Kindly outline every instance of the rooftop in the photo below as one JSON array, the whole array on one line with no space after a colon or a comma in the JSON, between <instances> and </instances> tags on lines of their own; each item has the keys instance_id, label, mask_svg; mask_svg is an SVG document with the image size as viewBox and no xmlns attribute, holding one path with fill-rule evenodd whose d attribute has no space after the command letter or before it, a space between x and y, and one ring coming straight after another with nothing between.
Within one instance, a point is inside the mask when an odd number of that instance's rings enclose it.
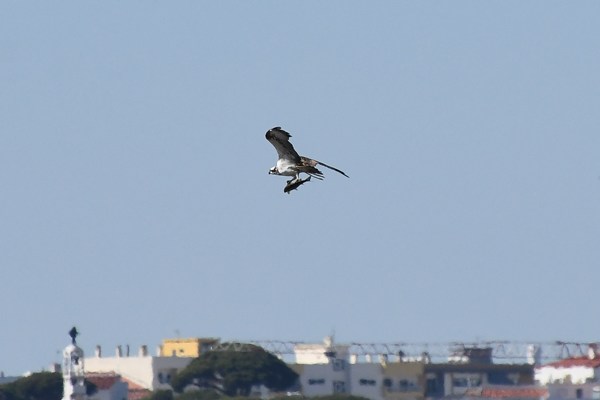
<instances>
[{"instance_id":1,"label":"rooftop","mask_svg":"<svg viewBox=\"0 0 600 400\"><path fill-rule=\"evenodd\" d=\"M120 374L112 373L86 373L86 379L92 383L97 386L98 390L107 390L111 388L117 382L121 380Z\"/></svg>"},{"instance_id":2,"label":"rooftop","mask_svg":"<svg viewBox=\"0 0 600 400\"><path fill-rule=\"evenodd\" d=\"M600 367L600 357L595 357L593 358L581 356L583 357L576 357L568 358L560 360L547 364L546 364L541 367L568 368L576 367L595 368Z\"/></svg>"},{"instance_id":3,"label":"rooftop","mask_svg":"<svg viewBox=\"0 0 600 400\"><path fill-rule=\"evenodd\" d=\"M478 388L474 388L467 391L466 395L468 396L488 398L498 398L521 399L533 399L548 398L548 392L547 388L531 385L508 386L504 385L488 385Z\"/></svg>"}]
</instances>

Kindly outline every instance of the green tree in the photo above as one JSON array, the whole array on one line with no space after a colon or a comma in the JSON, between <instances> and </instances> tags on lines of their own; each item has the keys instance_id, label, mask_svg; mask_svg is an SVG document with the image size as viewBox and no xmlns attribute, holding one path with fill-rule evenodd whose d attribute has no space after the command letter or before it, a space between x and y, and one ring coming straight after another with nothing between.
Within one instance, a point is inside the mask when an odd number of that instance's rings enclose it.
<instances>
[{"instance_id":1,"label":"green tree","mask_svg":"<svg viewBox=\"0 0 600 400\"><path fill-rule=\"evenodd\" d=\"M143 398L143 400L173 400L173 392L170 390L157 390L153 392L148 396Z\"/></svg>"},{"instance_id":2,"label":"green tree","mask_svg":"<svg viewBox=\"0 0 600 400\"><path fill-rule=\"evenodd\" d=\"M220 394L213 390L207 389L205 390L196 390L185 392L177 396L177 400L217 400L223 398Z\"/></svg>"},{"instance_id":3,"label":"green tree","mask_svg":"<svg viewBox=\"0 0 600 400\"><path fill-rule=\"evenodd\" d=\"M14 398L14 394L6 387L6 383L5 385L0 385L0 400L13 400Z\"/></svg>"},{"instance_id":4,"label":"green tree","mask_svg":"<svg viewBox=\"0 0 600 400\"><path fill-rule=\"evenodd\" d=\"M295 382L298 375L282 361L259 346L247 344L236 344L228 347L232 348L236 346L237 350L216 350L205 353L193 361L173 378L171 385L176 391L181 392L188 384L194 384L202 388L215 390L228 396L248 396L252 386L262 384L271 390L279 391L287 388Z\"/></svg>"},{"instance_id":5,"label":"green tree","mask_svg":"<svg viewBox=\"0 0 600 400\"><path fill-rule=\"evenodd\" d=\"M26 377L21 378L13 382L0 386L0 400L61 400L63 393L63 379L61 373L45 372L41 372L32 374ZM87 395L91 395L97 392L97 386L91 382L85 381Z\"/></svg>"},{"instance_id":6,"label":"green tree","mask_svg":"<svg viewBox=\"0 0 600 400\"><path fill-rule=\"evenodd\" d=\"M8 400L61 400L63 392L62 374L49 372L33 373L31 375L5 385L1 388L5 398Z\"/></svg>"},{"instance_id":7,"label":"green tree","mask_svg":"<svg viewBox=\"0 0 600 400\"><path fill-rule=\"evenodd\" d=\"M368 400L367 398L359 396L356 396L348 394L332 394L334 395L329 395L312 397L311 400Z\"/></svg>"}]
</instances>

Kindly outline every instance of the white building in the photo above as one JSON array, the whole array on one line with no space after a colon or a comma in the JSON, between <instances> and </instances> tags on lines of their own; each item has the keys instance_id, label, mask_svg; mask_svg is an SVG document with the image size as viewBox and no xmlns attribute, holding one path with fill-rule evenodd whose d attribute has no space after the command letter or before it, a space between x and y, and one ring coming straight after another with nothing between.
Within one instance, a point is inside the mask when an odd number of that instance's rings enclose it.
<instances>
[{"instance_id":1,"label":"white building","mask_svg":"<svg viewBox=\"0 0 600 400\"><path fill-rule=\"evenodd\" d=\"M296 345L294 349L296 364L291 366L299 375L300 391L303 396L309 397L336 394L348 394L364 397L373 400L422 400L424 388L419 380L423 375L425 362L422 358L409 361L403 360L398 356L392 356L392 361L388 363L388 355L380 355L364 354L360 356L349 352L350 346L334 344L332 337L326 337L322 344L306 344Z\"/></svg>"},{"instance_id":2,"label":"white building","mask_svg":"<svg viewBox=\"0 0 600 400\"><path fill-rule=\"evenodd\" d=\"M589 357L579 357L564 359L535 368L535 379L540 385L569 383L572 384L581 384L593 381L598 382L600 373L600 356L595 355L591 358Z\"/></svg>"},{"instance_id":3,"label":"white building","mask_svg":"<svg viewBox=\"0 0 600 400\"><path fill-rule=\"evenodd\" d=\"M294 346L295 365L294 368L299 375L301 390L303 395L308 397L329 395L335 393L348 393L348 385L349 377L348 364L349 354L348 352L349 346L345 345L336 345L332 336L326 336L323 343L307 344L298 344Z\"/></svg>"},{"instance_id":4,"label":"white building","mask_svg":"<svg viewBox=\"0 0 600 400\"><path fill-rule=\"evenodd\" d=\"M347 380L347 371L346 364L337 360L338 362L326 364L297 364L293 366L294 370L299 374L299 378L302 395L307 397L322 396L338 393L348 393Z\"/></svg>"},{"instance_id":5,"label":"white building","mask_svg":"<svg viewBox=\"0 0 600 400\"><path fill-rule=\"evenodd\" d=\"M190 357L162 356L153 356L149 355L146 346L141 346L136 356L130 356L127 350L124 354L120 345L116 347L115 355L107 357L103 356L101 347L97 345L94 357L85 358L86 370L91 373L106 373L113 372L120 375L124 378L148 390L167 389L171 388L169 384L176 372L186 367L194 358Z\"/></svg>"},{"instance_id":6,"label":"white building","mask_svg":"<svg viewBox=\"0 0 600 400\"><path fill-rule=\"evenodd\" d=\"M349 357L349 345L343 345L335 344L333 336L328 336L324 338L323 343L307 344L296 344L294 347L294 352L295 362L298 364L328 364L331 360L336 359L348 361Z\"/></svg>"},{"instance_id":7,"label":"white building","mask_svg":"<svg viewBox=\"0 0 600 400\"><path fill-rule=\"evenodd\" d=\"M369 363L351 364L349 370L349 393L355 396L361 396L373 400L383 400L383 364L379 362L377 363Z\"/></svg>"},{"instance_id":8,"label":"white building","mask_svg":"<svg viewBox=\"0 0 600 400\"><path fill-rule=\"evenodd\" d=\"M549 400L554 400L563 399L567 400L574 399L600 399L600 358L597 347L591 345L587 356L574 357L561 360L537 367L535 370L535 381L548 388Z\"/></svg>"}]
</instances>

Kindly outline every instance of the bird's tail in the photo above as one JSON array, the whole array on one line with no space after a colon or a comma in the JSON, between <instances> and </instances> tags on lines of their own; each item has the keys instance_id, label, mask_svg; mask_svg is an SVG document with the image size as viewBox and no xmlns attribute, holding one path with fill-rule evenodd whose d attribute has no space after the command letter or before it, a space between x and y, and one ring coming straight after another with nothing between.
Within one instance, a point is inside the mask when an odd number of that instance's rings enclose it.
<instances>
[{"instance_id":1,"label":"bird's tail","mask_svg":"<svg viewBox=\"0 0 600 400\"><path fill-rule=\"evenodd\" d=\"M349 178L344 172L336 168L322 162L306 157L301 156L301 161L305 169L305 170L300 172L312 173L322 177L322 173L314 167L317 165L321 165L333 170Z\"/></svg>"},{"instance_id":2,"label":"bird's tail","mask_svg":"<svg viewBox=\"0 0 600 400\"><path fill-rule=\"evenodd\" d=\"M349 178L349 176L347 174L340 170L336 168L319 161L317 161L318 164L328 168L337 172Z\"/></svg>"}]
</instances>

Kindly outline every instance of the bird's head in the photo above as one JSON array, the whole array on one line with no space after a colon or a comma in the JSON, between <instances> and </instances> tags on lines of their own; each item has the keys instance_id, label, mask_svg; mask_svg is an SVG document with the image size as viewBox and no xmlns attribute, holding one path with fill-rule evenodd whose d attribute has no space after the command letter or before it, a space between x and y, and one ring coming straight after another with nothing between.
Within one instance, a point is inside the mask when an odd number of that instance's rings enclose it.
<instances>
[{"instance_id":1,"label":"bird's head","mask_svg":"<svg viewBox=\"0 0 600 400\"><path fill-rule=\"evenodd\" d=\"M277 176L278 172L276 166L272 167L269 171L269 174L276 174Z\"/></svg>"}]
</instances>

